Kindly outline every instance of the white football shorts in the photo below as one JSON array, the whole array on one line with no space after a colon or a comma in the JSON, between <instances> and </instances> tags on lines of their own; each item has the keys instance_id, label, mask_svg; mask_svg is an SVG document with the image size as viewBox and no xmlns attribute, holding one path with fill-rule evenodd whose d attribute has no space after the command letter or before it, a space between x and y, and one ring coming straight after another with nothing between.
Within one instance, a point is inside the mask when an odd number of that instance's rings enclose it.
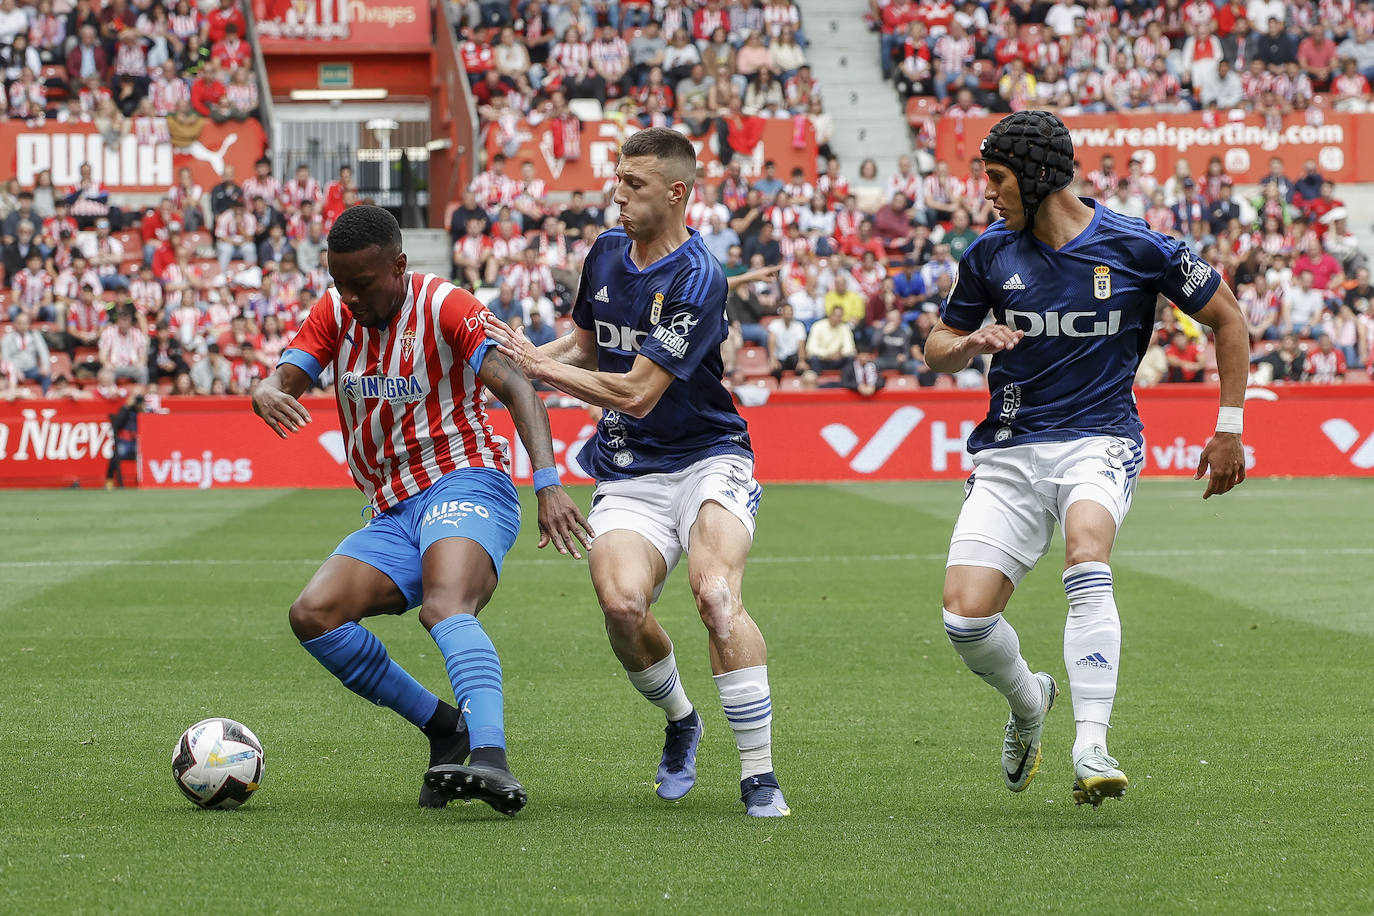
<instances>
[{"instance_id":1,"label":"white football shorts","mask_svg":"<svg viewBox=\"0 0 1374 916\"><path fill-rule=\"evenodd\" d=\"M597 535L621 528L638 533L651 543L663 556L670 573L689 546L689 533L702 505L708 501L718 502L743 522L751 538L755 529L755 519L763 488L754 478L752 460L735 455L723 455L701 460L677 472L648 474L633 478L600 482L596 486L588 522Z\"/></svg>"},{"instance_id":2,"label":"white football shorts","mask_svg":"<svg viewBox=\"0 0 1374 916\"><path fill-rule=\"evenodd\" d=\"M973 456L974 470L966 485L966 498L953 532L947 566L966 565L998 568L1015 584L1047 553L1056 522L1061 526L1070 505L1085 498L1101 504L1111 513L1119 529L1129 509L1144 455L1135 440L1112 436L1097 436L1065 442L1038 443L986 449Z\"/></svg>"}]
</instances>

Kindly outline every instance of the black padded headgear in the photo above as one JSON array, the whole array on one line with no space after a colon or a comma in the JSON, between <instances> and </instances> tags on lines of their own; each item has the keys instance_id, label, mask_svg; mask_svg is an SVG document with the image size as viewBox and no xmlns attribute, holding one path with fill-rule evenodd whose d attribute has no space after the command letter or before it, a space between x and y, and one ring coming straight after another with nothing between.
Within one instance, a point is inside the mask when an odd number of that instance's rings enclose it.
<instances>
[{"instance_id":1,"label":"black padded headgear","mask_svg":"<svg viewBox=\"0 0 1374 916\"><path fill-rule=\"evenodd\" d=\"M1042 110L1024 110L1010 115L994 125L980 147L982 159L1005 165L1017 177L1026 218L1026 229L1033 228L1036 214L1042 202L1051 194L1068 186L1072 179L1074 170L1073 147L1068 129L1056 115Z\"/></svg>"}]
</instances>

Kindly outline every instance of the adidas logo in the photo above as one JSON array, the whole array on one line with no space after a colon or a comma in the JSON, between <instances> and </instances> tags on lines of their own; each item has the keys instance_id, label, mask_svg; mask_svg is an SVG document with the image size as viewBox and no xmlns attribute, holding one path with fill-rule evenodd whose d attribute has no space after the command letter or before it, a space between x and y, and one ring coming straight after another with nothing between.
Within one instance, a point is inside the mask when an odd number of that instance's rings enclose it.
<instances>
[{"instance_id":1,"label":"adidas logo","mask_svg":"<svg viewBox=\"0 0 1374 916\"><path fill-rule=\"evenodd\" d=\"M605 303L609 303L609 299L607 287L603 286L595 295L594 300Z\"/></svg>"},{"instance_id":2,"label":"adidas logo","mask_svg":"<svg viewBox=\"0 0 1374 916\"><path fill-rule=\"evenodd\" d=\"M1005 281L1003 285L1003 290L1024 290L1026 287L1018 272L1012 275L1012 277Z\"/></svg>"},{"instance_id":3,"label":"adidas logo","mask_svg":"<svg viewBox=\"0 0 1374 916\"><path fill-rule=\"evenodd\" d=\"M1082 667L1094 667L1108 670L1112 670L1113 666L1109 663L1101 653L1095 652L1078 660L1075 666Z\"/></svg>"}]
</instances>

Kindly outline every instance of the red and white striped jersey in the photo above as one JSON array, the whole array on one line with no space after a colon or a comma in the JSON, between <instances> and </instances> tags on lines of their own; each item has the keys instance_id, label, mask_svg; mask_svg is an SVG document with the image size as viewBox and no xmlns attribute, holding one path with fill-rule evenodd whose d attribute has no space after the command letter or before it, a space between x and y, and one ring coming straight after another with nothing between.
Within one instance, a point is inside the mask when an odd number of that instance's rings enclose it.
<instances>
[{"instance_id":1,"label":"red and white striped jersey","mask_svg":"<svg viewBox=\"0 0 1374 916\"><path fill-rule=\"evenodd\" d=\"M47 271L41 268L36 272L25 267L14 275L12 286L16 301L24 308L30 311L44 304L53 293L53 278Z\"/></svg>"},{"instance_id":2,"label":"red and white striped jersey","mask_svg":"<svg viewBox=\"0 0 1374 916\"><path fill-rule=\"evenodd\" d=\"M151 83L148 95L152 99L154 112L158 116L165 118L174 112L178 104L183 100L190 101L190 94L189 89L184 80L178 78L170 80L158 80Z\"/></svg>"},{"instance_id":3,"label":"red and white striped jersey","mask_svg":"<svg viewBox=\"0 0 1374 916\"><path fill-rule=\"evenodd\" d=\"M1307 367L1310 381L1318 383L1331 383L1341 380L1347 368L1344 354L1339 350L1334 349L1328 352L1317 349L1307 352Z\"/></svg>"},{"instance_id":4,"label":"red and white striped jersey","mask_svg":"<svg viewBox=\"0 0 1374 916\"><path fill-rule=\"evenodd\" d=\"M333 364L340 424L345 433L348 463L356 484L379 513L429 487L444 474L461 467L487 467L510 473L507 445L493 434L485 410L485 390L474 369L489 346L483 321L488 310L471 294L432 274L413 273L408 278L406 299L388 327L370 330L356 322L333 290L312 309L282 359L288 363L307 355L319 366Z\"/></svg>"},{"instance_id":5,"label":"red and white striped jersey","mask_svg":"<svg viewBox=\"0 0 1374 916\"><path fill-rule=\"evenodd\" d=\"M135 278L130 283L128 292L130 297L139 313L145 315L159 311L162 307L164 296L162 285L155 279L144 280L140 278Z\"/></svg>"},{"instance_id":6,"label":"red and white striped jersey","mask_svg":"<svg viewBox=\"0 0 1374 916\"><path fill-rule=\"evenodd\" d=\"M282 186L279 179L270 174L261 179L255 174L241 183L246 203L251 204L252 200L259 197L266 199L271 204L275 204L282 195Z\"/></svg>"},{"instance_id":7,"label":"red and white striped jersey","mask_svg":"<svg viewBox=\"0 0 1374 916\"><path fill-rule=\"evenodd\" d=\"M281 201L289 209L298 209L302 202L309 200L318 208L323 203L323 192L318 182L312 177L308 177L303 184L294 180L283 186L281 193Z\"/></svg>"}]
</instances>

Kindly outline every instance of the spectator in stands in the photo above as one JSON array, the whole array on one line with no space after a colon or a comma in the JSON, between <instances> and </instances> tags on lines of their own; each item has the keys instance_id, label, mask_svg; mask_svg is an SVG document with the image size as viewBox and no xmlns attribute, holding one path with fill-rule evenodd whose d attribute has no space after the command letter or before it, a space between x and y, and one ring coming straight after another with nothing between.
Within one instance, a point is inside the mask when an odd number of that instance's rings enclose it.
<instances>
[{"instance_id":1,"label":"spectator in stands","mask_svg":"<svg viewBox=\"0 0 1374 916\"><path fill-rule=\"evenodd\" d=\"M779 316L767 325L767 346L769 361L769 372L780 381L783 371L796 371L798 367L807 365L806 343L807 331L803 323L794 317L793 306L786 301L779 306Z\"/></svg>"},{"instance_id":2,"label":"spectator in stands","mask_svg":"<svg viewBox=\"0 0 1374 916\"><path fill-rule=\"evenodd\" d=\"M1306 272L1311 274L1314 288L1319 292L1334 291L1345 281L1340 262L1324 250L1320 238L1314 233L1309 233L1303 244L1303 249L1293 261L1293 271L1296 276Z\"/></svg>"},{"instance_id":3,"label":"spectator in stands","mask_svg":"<svg viewBox=\"0 0 1374 916\"><path fill-rule=\"evenodd\" d=\"M149 349L148 364L147 370L150 381L157 382L174 380L178 375L188 372L189 368L184 358L179 340L174 337L167 322L159 321L155 327L155 335Z\"/></svg>"},{"instance_id":4,"label":"spectator in stands","mask_svg":"<svg viewBox=\"0 0 1374 916\"><path fill-rule=\"evenodd\" d=\"M204 42L211 45L224 40L230 34L231 28L236 35L247 35L246 18L237 0L219 0L218 6L205 15L202 25L201 37Z\"/></svg>"},{"instance_id":5,"label":"spectator in stands","mask_svg":"<svg viewBox=\"0 0 1374 916\"><path fill-rule=\"evenodd\" d=\"M257 255L257 263L264 266L270 263L274 264L281 261L288 253L295 257L295 250L286 238L284 227L280 224L274 224L269 227L268 237L259 245Z\"/></svg>"},{"instance_id":6,"label":"spectator in stands","mask_svg":"<svg viewBox=\"0 0 1374 916\"><path fill-rule=\"evenodd\" d=\"M51 381L49 370L50 354L42 334L32 328L30 314L22 311L15 316L12 325L0 340L0 363L4 364L21 379L38 382L44 395L48 392Z\"/></svg>"},{"instance_id":7,"label":"spectator in stands","mask_svg":"<svg viewBox=\"0 0 1374 916\"><path fill-rule=\"evenodd\" d=\"M191 381L198 395L206 395L213 392L218 381L220 387L227 388L232 379L233 373L232 363L220 352L219 344L210 341L206 349L206 354L204 358L192 364L190 371Z\"/></svg>"},{"instance_id":8,"label":"spectator in stands","mask_svg":"<svg viewBox=\"0 0 1374 916\"><path fill-rule=\"evenodd\" d=\"M1176 329L1172 333L1170 343L1165 349L1165 355L1168 366L1166 382L1202 382L1205 377L1206 356L1199 344L1191 339L1183 329Z\"/></svg>"},{"instance_id":9,"label":"spectator in stands","mask_svg":"<svg viewBox=\"0 0 1374 916\"><path fill-rule=\"evenodd\" d=\"M231 73L229 84L226 86L224 100L227 107L227 116L229 120L242 121L257 115L259 103L258 89L252 72L247 65L236 67Z\"/></svg>"},{"instance_id":10,"label":"spectator in stands","mask_svg":"<svg viewBox=\"0 0 1374 916\"><path fill-rule=\"evenodd\" d=\"M78 374L83 374L85 368L79 363L77 348L96 348L107 323L107 312L102 301L98 301L99 285L93 282L82 282L77 295L67 301L62 320L62 345Z\"/></svg>"},{"instance_id":11,"label":"spectator in stands","mask_svg":"<svg viewBox=\"0 0 1374 916\"><path fill-rule=\"evenodd\" d=\"M73 82L73 91L92 77L103 80L109 68L108 58L104 48L100 43L96 26L89 24L80 26L77 43L66 53L66 68L69 79Z\"/></svg>"},{"instance_id":12,"label":"spectator in stands","mask_svg":"<svg viewBox=\"0 0 1374 916\"><path fill-rule=\"evenodd\" d=\"M1314 287L1312 271L1308 270L1295 272L1296 283L1288 287L1284 296L1281 315L1281 330L1285 333L1294 333L1300 336L1308 336L1321 318L1325 303L1325 298L1321 290Z\"/></svg>"},{"instance_id":13,"label":"spectator in stands","mask_svg":"<svg viewBox=\"0 0 1374 916\"><path fill-rule=\"evenodd\" d=\"M230 107L225 99L226 89L220 78L220 69L214 61L207 61L201 68L199 75L190 86L191 105L197 114L218 123L228 120L230 116Z\"/></svg>"},{"instance_id":14,"label":"spectator in stands","mask_svg":"<svg viewBox=\"0 0 1374 916\"><path fill-rule=\"evenodd\" d=\"M226 163L221 176L221 181L211 189L209 201L211 220L217 220L222 213L232 208L237 202L245 201L243 189L236 181L236 167L231 163Z\"/></svg>"},{"instance_id":15,"label":"spectator in stands","mask_svg":"<svg viewBox=\"0 0 1374 916\"><path fill-rule=\"evenodd\" d=\"M1366 22L1359 22L1351 33L1337 46L1336 53L1339 58L1353 60L1357 71L1369 81L1374 83L1374 29Z\"/></svg>"},{"instance_id":16,"label":"spectator in stands","mask_svg":"<svg viewBox=\"0 0 1374 916\"><path fill-rule=\"evenodd\" d=\"M126 254L122 242L111 234L111 224L109 218L97 218L95 225L95 233L84 240L82 248L99 279L102 288L108 290L128 290L130 278L119 271L125 260Z\"/></svg>"},{"instance_id":17,"label":"spectator in stands","mask_svg":"<svg viewBox=\"0 0 1374 916\"><path fill-rule=\"evenodd\" d=\"M205 125L205 119L192 105L188 97L178 102L173 113L167 120L167 128L174 151L185 151L198 141Z\"/></svg>"},{"instance_id":18,"label":"spectator in stands","mask_svg":"<svg viewBox=\"0 0 1374 916\"><path fill-rule=\"evenodd\" d=\"M44 255L36 248L30 248L24 260L25 267L13 274L10 282L13 298L9 308L9 319L13 320L20 314L28 314L32 320L47 322L55 319L53 288L53 276L44 268Z\"/></svg>"},{"instance_id":19,"label":"spectator in stands","mask_svg":"<svg viewBox=\"0 0 1374 916\"><path fill-rule=\"evenodd\" d=\"M825 320L815 322L811 327L805 344L809 367L816 372L841 369L845 361L855 355L856 350L852 327L844 320L844 309L839 305L829 308Z\"/></svg>"},{"instance_id":20,"label":"spectator in stands","mask_svg":"<svg viewBox=\"0 0 1374 916\"><path fill-rule=\"evenodd\" d=\"M1343 357L1342 374L1348 368L1355 368L1364 364L1362 354L1368 350L1368 341L1356 313L1351 305L1343 302L1336 307L1334 314L1329 312L1321 324L1319 340L1324 337L1330 340Z\"/></svg>"},{"instance_id":21,"label":"spectator in stands","mask_svg":"<svg viewBox=\"0 0 1374 916\"><path fill-rule=\"evenodd\" d=\"M113 371L116 380L125 379L141 384L148 382L148 368L147 364L149 344L147 334L134 324L134 308L128 304L122 304L115 310L115 324L106 327L99 339L100 360L102 369Z\"/></svg>"},{"instance_id":22,"label":"spectator in stands","mask_svg":"<svg viewBox=\"0 0 1374 916\"><path fill-rule=\"evenodd\" d=\"M227 273L231 261L238 260L257 263L257 252L254 241L256 231L256 219L246 208L239 203L221 215L215 226L216 249L221 272Z\"/></svg>"},{"instance_id":23,"label":"spectator in stands","mask_svg":"<svg viewBox=\"0 0 1374 916\"><path fill-rule=\"evenodd\" d=\"M7 245L17 238L19 223L24 222L31 223L31 228L41 221L40 216L34 212L34 193L30 190L19 190L15 196L15 205L0 223L0 235ZM13 268L6 262L5 276L12 276L17 267Z\"/></svg>"},{"instance_id":24,"label":"spectator in stands","mask_svg":"<svg viewBox=\"0 0 1374 916\"><path fill-rule=\"evenodd\" d=\"M743 242L743 248L746 259L752 261L755 255L760 256L764 265L771 266L780 264L782 260L782 254L780 245L775 235L774 226L772 222L763 219L759 224L757 234Z\"/></svg>"}]
</instances>

